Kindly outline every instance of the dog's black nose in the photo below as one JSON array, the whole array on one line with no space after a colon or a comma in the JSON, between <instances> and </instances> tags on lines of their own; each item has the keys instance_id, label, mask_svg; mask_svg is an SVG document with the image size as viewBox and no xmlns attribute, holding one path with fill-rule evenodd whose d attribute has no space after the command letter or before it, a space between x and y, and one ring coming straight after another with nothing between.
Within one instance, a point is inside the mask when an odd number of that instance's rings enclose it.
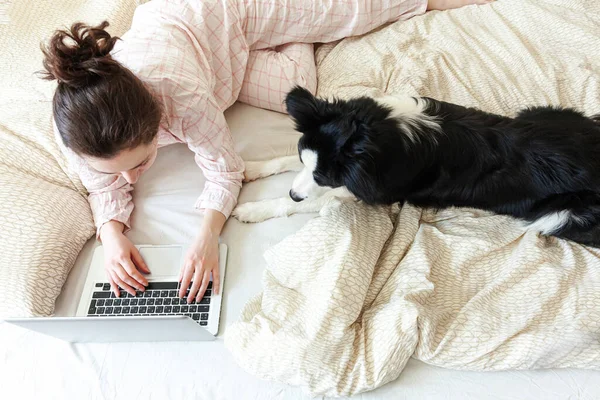
<instances>
[{"instance_id":1,"label":"dog's black nose","mask_svg":"<svg viewBox=\"0 0 600 400\"><path fill-rule=\"evenodd\" d=\"M289 194L293 201L298 202L300 202L304 199L300 197L292 190L290 190Z\"/></svg>"}]
</instances>

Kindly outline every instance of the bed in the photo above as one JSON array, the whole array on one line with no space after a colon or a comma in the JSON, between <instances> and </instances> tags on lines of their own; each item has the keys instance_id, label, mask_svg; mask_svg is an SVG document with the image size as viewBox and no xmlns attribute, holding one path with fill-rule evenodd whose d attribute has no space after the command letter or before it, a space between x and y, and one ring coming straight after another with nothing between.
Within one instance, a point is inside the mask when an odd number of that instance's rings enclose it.
<instances>
[{"instance_id":1,"label":"bed","mask_svg":"<svg viewBox=\"0 0 600 400\"><path fill-rule=\"evenodd\" d=\"M327 97L399 91L433 96L467 105L479 105L492 112L509 113L521 102L578 104L587 112L600 112L599 56L598 5L591 1L557 0L531 1L500 0L488 11L475 7L442 14L436 13L391 26L359 39L348 39L337 45L324 45L317 52L320 79L319 94ZM239 368L223 343L224 330L237 320L247 300L261 291L261 275L266 265L263 252L299 229L315 215L295 215L288 218L270 220L260 224L243 224L230 219L221 238L230 247L219 334L216 342L174 343L69 344L0 322L0 392L5 398L84 399L154 398L159 399L298 399L311 398L299 388L261 380ZM446 399L451 398L472 399L595 399L600 398L599 371L562 369L495 372L464 372L434 367L412 359L397 380L354 398L375 399ZM27 80L40 64L29 59L39 54L36 47L7 53L8 47L0 46L4 59L28 68L10 70L17 79L1 76L0 83L12 90L6 93L1 133L7 138L20 138L30 147L18 147L23 154L46 150L33 167L52 165L58 178L49 179L38 171L27 171L1 154L0 177L14 177L14 170L45 179L30 181L39 186L42 180L67 191L73 202L41 207L40 212L76 204L80 208L78 237L82 244L94 232L77 177L64 175L56 146L48 139L51 85ZM192 207L205 182L188 149L180 144L161 149L155 165L136 185L133 230L127 234L134 242L151 244L184 243L192 239L201 217ZM237 103L225 113L239 152L245 160L262 160L294 153L297 137L287 116ZM40 2L39 8L26 11L46 17L45 25L23 13L30 45L38 43L40 37L67 17L72 20L101 15L110 19L122 31L126 29L136 1L86 2L64 0L58 10L52 2ZM43 309L33 309L32 314L74 315L96 242L90 239L79 253L72 269L70 256L60 259L68 278L61 291L62 277L57 278L50 294L59 293L55 309L52 295ZM240 203L286 195L294 174L284 174L244 185ZM538 33L545 22L573 28L569 42L564 31ZM540 66L526 58L542 56L532 49L549 48L550 56ZM2 290L16 290L31 286L19 281L19 287L7 281ZM174 165L179 169L176 176L161 171ZM456 30L444 29L448 24L462 27ZM468 52L472 46L488 53ZM430 40L436 35L444 35L444 40ZM410 40L429 35L429 40ZM544 88L545 82L558 83Z\"/></svg>"},{"instance_id":2,"label":"bed","mask_svg":"<svg viewBox=\"0 0 600 400\"><path fill-rule=\"evenodd\" d=\"M20 398L69 399L118 399L122 398L191 399L300 399L311 398L299 388L261 380L249 374L237 366L229 352L223 347L223 334L227 326L236 320L246 301L261 290L261 274L265 266L263 252L286 236L295 232L315 215L296 215L288 218L271 220L260 224L242 224L232 219L226 226L221 240L229 245L228 265L219 335L216 342L174 343L70 344L5 324L0 325L0 357L3 361L0 383L4 395L19 394ZM499 399L535 398L552 399L595 399L600 397L600 385L596 384L600 375L597 371L563 370L512 371L488 373L454 371L431 366L411 359L399 379L374 391L354 397L366 399L446 399L450 398ZM156 165L140 180L135 192L136 209L133 216L134 228L128 236L137 243L163 244L190 240L201 217L190 206L202 188L203 178L186 146L174 145L160 150ZM297 137L286 116L237 103L226 113L240 153L248 160L266 159L275 154L292 154ZM56 316L74 315L78 298L82 290L95 241L91 239L81 252L57 302ZM287 193L293 174L284 174L245 185L240 198L242 202L275 197ZM176 164L181 172L174 178L161 173L164 168Z\"/></svg>"}]
</instances>

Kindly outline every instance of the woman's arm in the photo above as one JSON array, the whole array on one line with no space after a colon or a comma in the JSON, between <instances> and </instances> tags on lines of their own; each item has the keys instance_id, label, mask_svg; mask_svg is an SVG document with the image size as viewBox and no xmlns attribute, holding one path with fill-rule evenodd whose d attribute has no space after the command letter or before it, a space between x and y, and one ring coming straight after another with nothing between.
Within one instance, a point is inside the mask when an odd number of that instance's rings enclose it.
<instances>
[{"instance_id":1,"label":"woman's arm","mask_svg":"<svg viewBox=\"0 0 600 400\"><path fill-rule=\"evenodd\" d=\"M191 110L195 111L183 125L183 136L187 142L188 147L195 153L195 160L206 178L206 182L202 193L194 206L200 210L215 210L221 212L227 219L237 203L237 199L241 188L244 175L244 163L234 148L234 143L228 126L223 113L210 95L198 95Z\"/></svg>"},{"instance_id":2,"label":"woman's arm","mask_svg":"<svg viewBox=\"0 0 600 400\"><path fill-rule=\"evenodd\" d=\"M212 291L217 295L220 289L219 252L219 237L227 218L221 212L209 209L204 211L204 218L197 236L195 240L189 248L184 261L184 265L180 277L181 286L179 295L183 298L193 278L193 282L187 297L188 303L192 302L195 297L197 302L202 298L210 281L210 276L212 271L213 285Z\"/></svg>"},{"instance_id":3,"label":"woman's arm","mask_svg":"<svg viewBox=\"0 0 600 400\"><path fill-rule=\"evenodd\" d=\"M218 238L226 221L236 204L243 178L244 164L241 158L235 151L232 137L222 112L211 98L205 95L198 97L194 107L197 113L190 115L184 126L184 136L188 142L188 146L195 154L195 159L206 179L205 187L195 206L204 213L204 219L196 238L188 250L180 278L181 284L180 297L184 296L191 280L194 280L187 297L189 303L195 298L199 301L202 297L210 280L211 271L213 276L213 289L217 294L220 290Z\"/></svg>"}]
</instances>

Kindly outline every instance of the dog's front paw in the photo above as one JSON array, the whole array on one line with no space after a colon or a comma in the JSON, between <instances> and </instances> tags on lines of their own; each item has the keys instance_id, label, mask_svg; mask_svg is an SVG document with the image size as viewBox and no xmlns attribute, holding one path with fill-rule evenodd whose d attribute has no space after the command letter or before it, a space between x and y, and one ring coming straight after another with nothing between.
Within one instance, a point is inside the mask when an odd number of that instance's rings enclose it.
<instances>
[{"instance_id":1,"label":"dog's front paw","mask_svg":"<svg viewBox=\"0 0 600 400\"><path fill-rule=\"evenodd\" d=\"M256 223L264 221L273 217L272 209L271 211L263 202L248 202L239 205L233 210L232 215L241 222L248 223Z\"/></svg>"}]
</instances>

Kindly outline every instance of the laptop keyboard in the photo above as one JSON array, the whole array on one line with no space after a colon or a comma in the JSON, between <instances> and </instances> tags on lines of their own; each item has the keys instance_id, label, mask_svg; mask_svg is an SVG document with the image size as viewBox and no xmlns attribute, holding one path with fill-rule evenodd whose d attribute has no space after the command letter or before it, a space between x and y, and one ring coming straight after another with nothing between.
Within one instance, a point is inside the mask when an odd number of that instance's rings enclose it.
<instances>
[{"instance_id":1,"label":"laptop keyboard","mask_svg":"<svg viewBox=\"0 0 600 400\"><path fill-rule=\"evenodd\" d=\"M189 287L184 298L180 299L178 295L180 286L179 282L149 282L144 292L136 291L136 297L122 290L118 299L112 291L109 283L96 282L90 303L87 316L92 317L115 316L149 316L184 315L191 318L202 326L207 326L212 292L212 282L209 283L203 298L197 303L195 299L191 304L186 303Z\"/></svg>"}]
</instances>

